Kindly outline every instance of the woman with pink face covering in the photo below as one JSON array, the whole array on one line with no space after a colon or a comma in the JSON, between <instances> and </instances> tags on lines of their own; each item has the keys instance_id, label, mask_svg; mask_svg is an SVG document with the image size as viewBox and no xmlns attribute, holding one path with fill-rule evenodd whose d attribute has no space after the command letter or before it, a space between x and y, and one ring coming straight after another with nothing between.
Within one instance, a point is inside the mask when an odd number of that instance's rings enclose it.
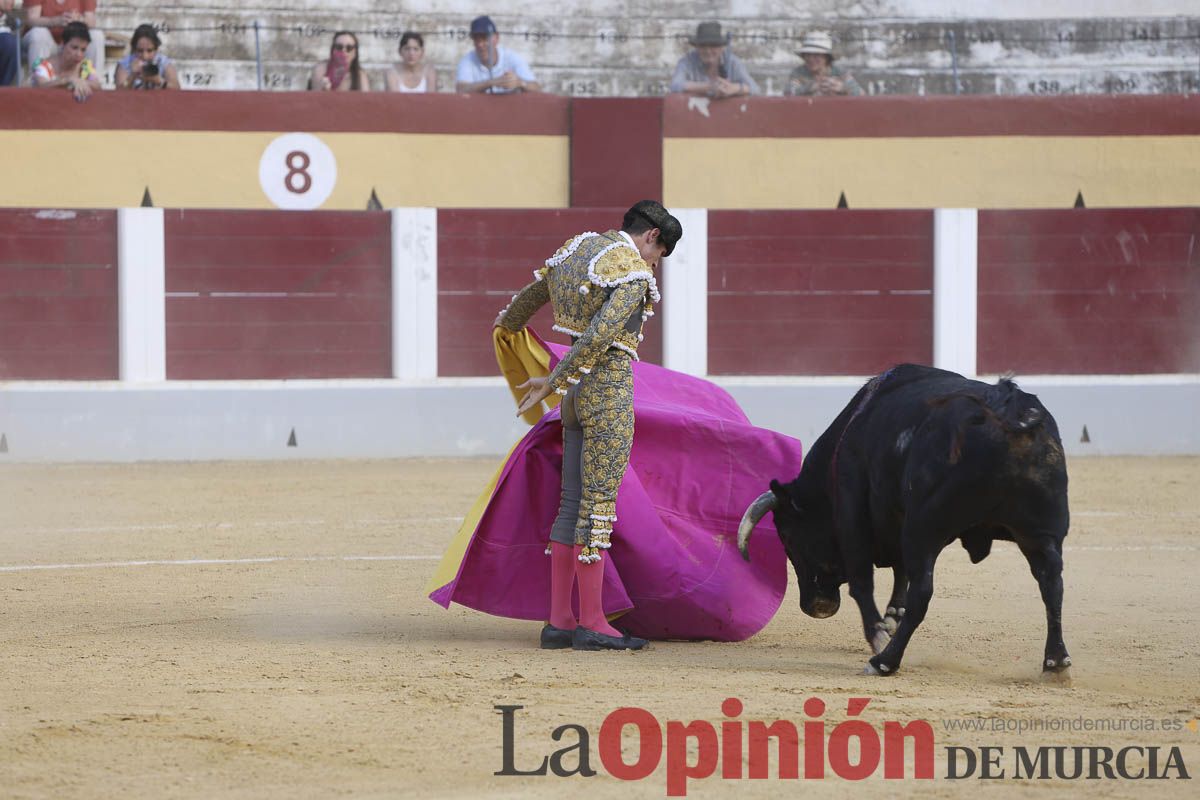
<instances>
[{"instance_id":1,"label":"woman with pink face covering","mask_svg":"<svg viewBox=\"0 0 1200 800\"><path fill-rule=\"evenodd\" d=\"M315 64L309 79L309 89L327 91L371 91L367 73L360 66L358 38L350 31L340 31L334 34L329 59Z\"/></svg>"},{"instance_id":2,"label":"woman with pink face covering","mask_svg":"<svg viewBox=\"0 0 1200 800\"><path fill-rule=\"evenodd\" d=\"M101 89L99 76L86 55L92 36L83 22L70 22L63 29L61 48L57 54L41 60L33 65L32 86L40 88L68 88L78 102L85 102L92 92Z\"/></svg>"},{"instance_id":3,"label":"woman with pink face covering","mask_svg":"<svg viewBox=\"0 0 1200 800\"><path fill-rule=\"evenodd\" d=\"M400 40L399 51L402 60L393 66L386 75L386 83L388 91L407 93L430 93L438 91L438 79L436 69L424 61L424 39L419 33L408 31L403 34Z\"/></svg>"}]
</instances>

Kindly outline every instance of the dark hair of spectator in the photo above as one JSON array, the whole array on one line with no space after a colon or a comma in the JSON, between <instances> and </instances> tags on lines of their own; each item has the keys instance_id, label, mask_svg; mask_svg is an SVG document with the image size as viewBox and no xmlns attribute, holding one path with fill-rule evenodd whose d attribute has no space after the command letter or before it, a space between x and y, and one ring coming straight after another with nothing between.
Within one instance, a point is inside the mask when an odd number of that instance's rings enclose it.
<instances>
[{"instance_id":1,"label":"dark hair of spectator","mask_svg":"<svg viewBox=\"0 0 1200 800\"><path fill-rule=\"evenodd\" d=\"M351 84L351 90L360 90L362 85L361 70L359 60L359 43L357 37L353 32L347 31L337 31L333 36L331 43L331 54L332 52L333 44L337 42L338 38L344 36L348 36L352 38L355 46L354 57L350 64Z\"/></svg>"},{"instance_id":2,"label":"dark hair of spectator","mask_svg":"<svg viewBox=\"0 0 1200 800\"><path fill-rule=\"evenodd\" d=\"M425 46L423 38L419 32L407 31L402 36L400 40L399 47L401 49L410 41L416 41L423 50Z\"/></svg>"},{"instance_id":3,"label":"dark hair of spectator","mask_svg":"<svg viewBox=\"0 0 1200 800\"><path fill-rule=\"evenodd\" d=\"M140 39L146 38L151 40L157 50L161 45L161 41L157 33L155 26L151 24L142 24L136 28L131 38L131 52L136 52L137 44Z\"/></svg>"},{"instance_id":4,"label":"dark hair of spectator","mask_svg":"<svg viewBox=\"0 0 1200 800\"><path fill-rule=\"evenodd\" d=\"M91 35L87 25L79 21L75 21L67 24L63 29L61 41L64 46L73 39L81 39L89 43L91 42Z\"/></svg>"}]
</instances>

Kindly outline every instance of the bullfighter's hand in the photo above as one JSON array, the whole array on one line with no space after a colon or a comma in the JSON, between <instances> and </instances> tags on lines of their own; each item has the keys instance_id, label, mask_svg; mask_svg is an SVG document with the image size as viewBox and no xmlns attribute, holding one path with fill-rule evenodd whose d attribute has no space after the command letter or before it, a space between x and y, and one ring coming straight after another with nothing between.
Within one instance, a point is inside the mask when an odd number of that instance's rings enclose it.
<instances>
[{"instance_id":1,"label":"bullfighter's hand","mask_svg":"<svg viewBox=\"0 0 1200 800\"><path fill-rule=\"evenodd\" d=\"M517 387L519 389L528 389L527 393L523 396L518 406L517 417L522 415L543 401L549 394L551 390L548 378L544 377L532 377Z\"/></svg>"}]
</instances>

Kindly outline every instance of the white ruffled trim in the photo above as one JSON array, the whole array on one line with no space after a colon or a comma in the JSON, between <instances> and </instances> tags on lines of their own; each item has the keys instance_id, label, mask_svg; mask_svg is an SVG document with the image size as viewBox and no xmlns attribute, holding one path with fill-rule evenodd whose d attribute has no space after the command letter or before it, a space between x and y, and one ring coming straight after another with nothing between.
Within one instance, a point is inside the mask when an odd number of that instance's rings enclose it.
<instances>
[{"instance_id":1,"label":"white ruffled trim","mask_svg":"<svg viewBox=\"0 0 1200 800\"><path fill-rule=\"evenodd\" d=\"M579 288L579 293L585 295L590 292L589 286L586 284L582 284Z\"/></svg>"},{"instance_id":2,"label":"white ruffled trim","mask_svg":"<svg viewBox=\"0 0 1200 800\"><path fill-rule=\"evenodd\" d=\"M604 287L611 287L637 280L646 280L649 285L650 296L655 303L660 302L661 298L654 275L650 270L632 272L613 280L605 280L596 275L594 269L597 262L610 251L618 247L626 247L632 250L641 257L640 252L626 233L620 232L625 237L623 241L613 243L601 250L588 264L588 277L594 284Z\"/></svg>"},{"instance_id":3,"label":"white ruffled trim","mask_svg":"<svg viewBox=\"0 0 1200 800\"><path fill-rule=\"evenodd\" d=\"M591 514L590 519L594 520L605 521L609 521L613 522L617 521L617 515L603 515Z\"/></svg>"},{"instance_id":4,"label":"white ruffled trim","mask_svg":"<svg viewBox=\"0 0 1200 800\"><path fill-rule=\"evenodd\" d=\"M574 385L578 384L580 382L578 378L572 377L568 377L567 380L568 383Z\"/></svg>"},{"instance_id":5,"label":"white ruffled trim","mask_svg":"<svg viewBox=\"0 0 1200 800\"><path fill-rule=\"evenodd\" d=\"M566 395L568 391L567 389L560 388L556 388L555 390L556 394L562 395Z\"/></svg>"},{"instance_id":6,"label":"white ruffled trim","mask_svg":"<svg viewBox=\"0 0 1200 800\"><path fill-rule=\"evenodd\" d=\"M636 361L640 361L638 356L636 350L621 342L614 340L611 345L627 353Z\"/></svg>"},{"instance_id":7,"label":"white ruffled trim","mask_svg":"<svg viewBox=\"0 0 1200 800\"><path fill-rule=\"evenodd\" d=\"M586 375L591 373L591 368L585 367L580 367L578 371L581 373Z\"/></svg>"},{"instance_id":8,"label":"white ruffled trim","mask_svg":"<svg viewBox=\"0 0 1200 800\"><path fill-rule=\"evenodd\" d=\"M633 281L645 281L650 284L650 300L657 302L661 301L663 296L659 294L659 285L654 278L654 272L639 270L608 281L596 274L596 262L603 258L606 253L617 247L627 247L636 253L639 259L643 255L628 242L619 241L614 242L595 254L595 258L588 262L588 279L600 287L612 287Z\"/></svg>"},{"instance_id":9,"label":"white ruffled trim","mask_svg":"<svg viewBox=\"0 0 1200 800\"><path fill-rule=\"evenodd\" d=\"M636 350L621 342L614 340L610 346L618 348L632 357L636 361L640 361ZM575 337L581 337L583 334L579 332L558 324L552 325L552 330ZM582 367L579 371L583 372Z\"/></svg>"},{"instance_id":10,"label":"white ruffled trim","mask_svg":"<svg viewBox=\"0 0 1200 800\"><path fill-rule=\"evenodd\" d=\"M558 324L552 326L552 331L563 333L575 337L581 337L583 333L570 329Z\"/></svg>"},{"instance_id":11,"label":"white ruffled trim","mask_svg":"<svg viewBox=\"0 0 1200 800\"><path fill-rule=\"evenodd\" d=\"M583 241L589 238L600 236L595 232L585 232L577 236L568 244L563 252L555 255L545 261L545 266L552 268L561 264L572 255Z\"/></svg>"}]
</instances>

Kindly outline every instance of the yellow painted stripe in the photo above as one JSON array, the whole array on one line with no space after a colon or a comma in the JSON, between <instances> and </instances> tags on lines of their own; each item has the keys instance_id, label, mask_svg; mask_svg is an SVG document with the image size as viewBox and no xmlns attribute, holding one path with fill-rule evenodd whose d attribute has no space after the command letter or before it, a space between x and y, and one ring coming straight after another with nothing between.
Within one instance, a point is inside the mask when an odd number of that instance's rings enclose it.
<instances>
[{"instance_id":1,"label":"yellow painted stripe","mask_svg":"<svg viewBox=\"0 0 1200 800\"><path fill-rule=\"evenodd\" d=\"M0 206L107 208L139 205L145 188L149 187L156 207L265 209L274 207L259 186L259 161L266 146L280 134L266 132L108 131L4 131L0 131L0 151L14 155L6 163ZM337 159L338 179L322 209L364 210L373 188L385 206L560 208L569 205L569 139L564 136L526 136L366 133L316 133Z\"/></svg>"},{"instance_id":2,"label":"yellow painted stripe","mask_svg":"<svg viewBox=\"0 0 1200 800\"><path fill-rule=\"evenodd\" d=\"M793 139L672 138L664 140L664 201L670 207L760 209L833 208L844 191L851 208L1057 208L1070 207L1081 190L1089 207L1200 205L1200 136L1131 136L1127 137L996 137Z\"/></svg>"}]
</instances>

